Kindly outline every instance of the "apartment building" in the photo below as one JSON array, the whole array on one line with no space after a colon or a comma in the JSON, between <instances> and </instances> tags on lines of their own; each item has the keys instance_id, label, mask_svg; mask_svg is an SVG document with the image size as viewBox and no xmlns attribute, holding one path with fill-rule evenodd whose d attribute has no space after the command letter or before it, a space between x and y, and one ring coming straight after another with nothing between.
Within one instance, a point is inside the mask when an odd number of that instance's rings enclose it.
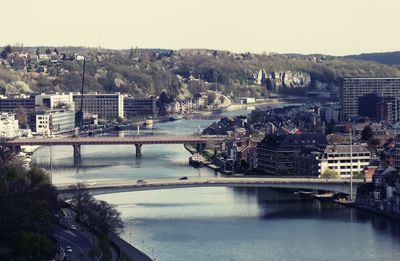
<instances>
[{"instance_id":1,"label":"apartment building","mask_svg":"<svg viewBox=\"0 0 400 261\"><path fill-rule=\"evenodd\" d=\"M0 139L3 139L14 138L19 136L19 129L18 120L15 119L15 115L14 114L6 113L0 113Z\"/></svg>"},{"instance_id":2,"label":"apartment building","mask_svg":"<svg viewBox=\"0 0 400 261\"><path fill-rule=\"evenodd\" d=\"M157 114L157 109L156 100L154 97L146 98L142 98L124 97L124 105L123 105L125 117L130 118L128 117L145 116L147 115L152 116L156 116Z\"/></svg>"},{"instance_id":3,"label":"apartment building","mask_svg":"<svg viewBox=\"0 0 400 261\"><path fill-rule=\"evenodd\" d=\"M28 117L29 125L32 131L37 134L44 135L48 135L52 134L55 135L64 133L73 132L75 128L75 112L66 110L59 109L61 110L54 110L37 112L33 112L29 113Z\"/></svg>"},{"instance_id":4,"label":"apartment building","mask_svg":"<svg viewBox=\"0 0 400 261\"><path fill-rule=\"evenodd\" d=\"M327 170L333 170L337 172L341 177L346 178L350 177L351 169L354 175L354 173L363 171L370 163L372 158L371 152L366 145L352 145L352 149L349 145L327 145L322 155L319 160L319 170L321 175ZM349 152L352 151L352 153Z\"/></svg>"},{"instance_id":5,"label":"apartment building","mask_svg":"<svg viewBox=\"0 0 400 261\"><path fill-rule=\"evenodd\" d=\"M13 112L18 108L23 108L29 111L34 110L35 108L35 96L33 95L28 96L26 95L12 95L10 96L0 96L0 112Z\"/></svg>"},{"instance_id":6,"label":"apartment building","mask_svg":"<svg viewBox=\"0 0 400 261\"><path fill-rule=\"evenodd\" d=\"M82 109L84 113L97 114L101 118L115 119L118 118L124 118L124 99L122 94L118 93L110 94L106 94L91 93L83 95L83 107ZM81 107L81 94L76 92L73 96L73 100L75 104L76 111L79 111Z\"/></svg>"},{"instance_id":7,"label":"apartment building","mask_svg":"<svg viewBox=\"0 0 400 261\"><path fill-rule=\"evenodd\" d=\"M291 134L289 135L270 135L263 139L257 146L257 169L262 172L269 175L295 175L294 164L293 165L295 152L304 148L315 148L327 146L327 141L325 135L321 134Z\"/></svg>"},{"instance_id":8,"label":"apartment building","mask_svg":"<svg viewBox=\"0 0 400 261\"><path fill-rule=\"evenodd\" d=\"M347 117L353 117L359 115L359 98L360 98L366 95L374 93L381 97L392 97L396 99L400 99L400 78L345 78L342 83L341 96L341 103L343 108L344 116Z\"/></svg>"},{"instance_id":9,"label":"apartment building","mask_svg":"<svg viewBox=\"0 0 400 261\"><path fill-rule=\"evenodd\" d=\"M47 94L43 93L35 96L35 105L39 107L46 107L50 109L55 109L65 107L74 112L74 108L73 93L64 94L64 93L58 94L60 93L51 94Z\"/></svg>"}]
</instances>

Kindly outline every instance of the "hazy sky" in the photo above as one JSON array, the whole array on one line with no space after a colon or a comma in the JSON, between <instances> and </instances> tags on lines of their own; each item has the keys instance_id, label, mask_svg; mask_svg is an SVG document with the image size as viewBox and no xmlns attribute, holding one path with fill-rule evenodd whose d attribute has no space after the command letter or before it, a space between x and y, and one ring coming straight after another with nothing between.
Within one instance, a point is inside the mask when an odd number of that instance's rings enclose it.
<instances>
[{"instance_id":1,"label":"hazy sky","mask_svg":"<svg viewBox=\"0 0 400 261\"><path fill-rule=\"evenodd\" d=\"M223 0L93 0L0 0L1 7L0 38L0 45L21 43L27 46L37 45L63 46L68 45L113 48L128 48L137 46L143 48L204 48L230 50L238 52L249 51L253 52L306 53L321 53L338 55L355 53L393 51L400 49L400 35L399 31L400 19L400 0Z\"/></svg>"}]
</instances>

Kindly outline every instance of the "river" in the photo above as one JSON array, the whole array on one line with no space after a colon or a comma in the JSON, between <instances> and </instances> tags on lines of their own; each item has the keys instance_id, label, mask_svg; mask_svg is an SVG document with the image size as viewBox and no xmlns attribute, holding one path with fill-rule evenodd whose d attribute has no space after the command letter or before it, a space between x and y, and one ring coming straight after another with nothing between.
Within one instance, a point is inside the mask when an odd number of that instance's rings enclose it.
<instances>
[{"instance_id":1,"label":"river","mask_svg":"<svg viewBox=\"0 0 400 261\"><path fill-rule=\"evenodd\" d=\"M229 260L354 260L397 260L400 255L400 226L398 222L390 220L362 211L348 208L335 204L306 199L287 191L251 188L191 188L136 192L102 195L96 197L115 205L122 214L125 225L125 231L121 236L156 260L174 261ZM143 158L135 158L134 146L83 146L81 164L75 165L72 155L72 147L53 147L53 183L123 179L141 179L171 177L218 176L215 172L206 168L195 169L188 165L188 152L180 145L143 145ZM222 115L215 115L208 117L197 117L193 119L155 124L153 129L141 130L141 133L194 133L199 127L203 129ZM33 163L44 168L49 168L49 148L40 148L33 156ZM224 112L225 116L249 113L245 110ZM122 135L133 135L136 131L124 131Z\"/></svg>"}]
</instances>

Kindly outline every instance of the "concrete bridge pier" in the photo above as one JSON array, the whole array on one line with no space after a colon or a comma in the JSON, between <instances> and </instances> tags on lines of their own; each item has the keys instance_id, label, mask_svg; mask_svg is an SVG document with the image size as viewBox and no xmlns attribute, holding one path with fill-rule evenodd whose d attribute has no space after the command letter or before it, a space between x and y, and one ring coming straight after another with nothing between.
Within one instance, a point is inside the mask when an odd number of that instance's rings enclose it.
<instances>
[{"instance_id":1,"label":"concrete bridge pier","mask_svg":"<svg viewBox=\"0 0 400 261\"><path fill-rule=\"evenodd\" d=\"M82 160L81 156L80 155L78 156L74 156L73 160L74 162L74 166L77 167L81 166Z\"/></svg>"},{"instance_id":2,"label":"concrete bridge pier","mask_svg":"<svg viewBox=\"0 0 400 261\"><path fill-rule=\"evenodd\" d=\"M73 145L73 152L74 158L77 157L81 157L81 145Z\"/></svg>"},{"instance_id":3,"label":"concrete bridge pier","mask_svg":"<svg viewBox=\"0 0 400 261\"><path fill-rule=\"evenodd\" d=\"M142 148L141 150L142 144L135 144L136 156L137 157L141 157L142 155Z\"/></svg>"}]
</instances>

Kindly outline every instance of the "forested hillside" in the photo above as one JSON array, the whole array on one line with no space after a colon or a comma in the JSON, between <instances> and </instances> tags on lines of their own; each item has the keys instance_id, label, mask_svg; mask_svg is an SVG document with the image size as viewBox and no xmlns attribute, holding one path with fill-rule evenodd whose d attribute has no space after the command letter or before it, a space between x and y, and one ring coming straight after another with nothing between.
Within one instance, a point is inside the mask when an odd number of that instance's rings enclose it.
<instances>
[{"instance_id":1,"label":"forested hillside","mask_svg":"<svg viewBox=\"0 0 400 261\"><path fill-rule=\"evenodd\" d=\"M144 49L112 50L97 48L71 47L37 47L7 46L1 51L0 66L0 92L6 93L51 92L80 91L83 62L76 58L81 55L86 56L86 72L85 81L86 91L93 91L110 93L118 91L140 97L151 95L157 95L164 90L174 96L182 98L190 96L195 93L209 89L218 89L232 96L262 96L269 81L278 87L270 91L281 91L286 89L313 90L322 84L329 85L339 85L342 78L347 76L362 77L400 76L400 71L399 67L368 61L363 61L322 55L268 54L234 53L226 51L220 51L200 49L167 50L157 49Z\"/></svg>"}]
</instances>

